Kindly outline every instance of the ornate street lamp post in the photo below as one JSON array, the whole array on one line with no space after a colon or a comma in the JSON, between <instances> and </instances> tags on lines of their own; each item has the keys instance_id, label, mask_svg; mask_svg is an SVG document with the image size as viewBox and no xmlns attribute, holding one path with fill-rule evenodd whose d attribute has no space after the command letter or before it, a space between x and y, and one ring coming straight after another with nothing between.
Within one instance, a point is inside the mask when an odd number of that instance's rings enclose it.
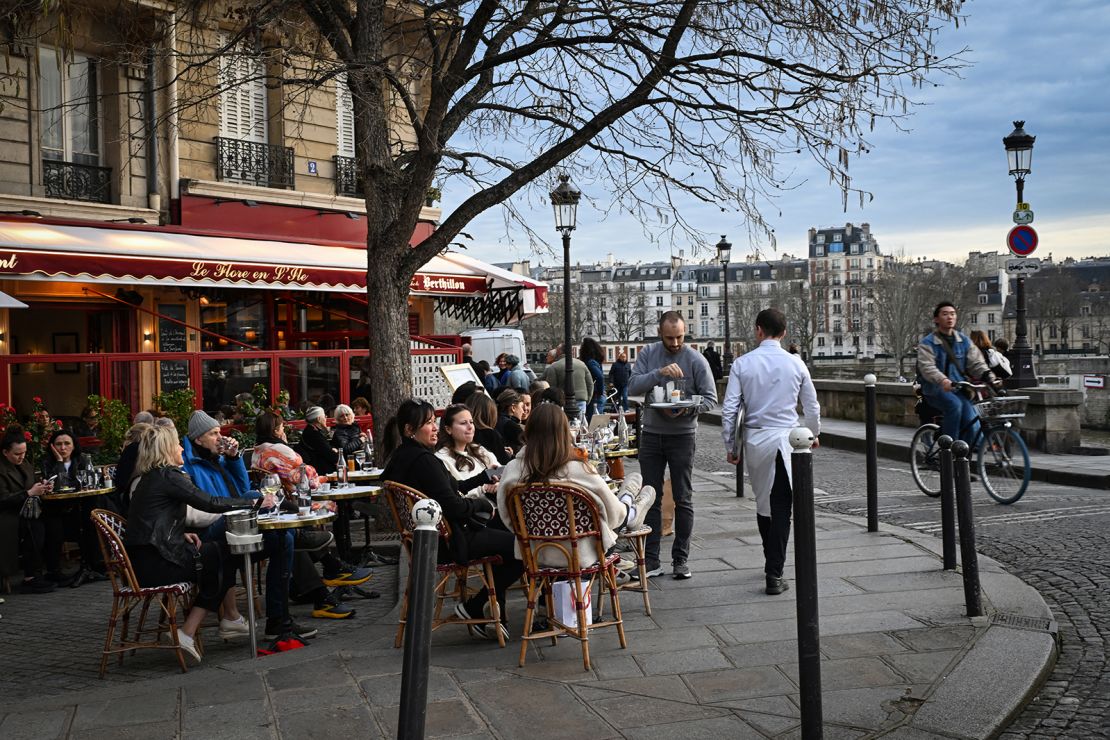
<instances>
[{"instance_id":1,"label":"ornate street lamp post","mask_svg":"<svg viewBox=\"0 0 1110 740\"><path fill-rule=\"evenodd\" d=\"M731 254L731 245L727 240L724 234L716 246L718 257L723 269L723 287L725 334L725 345L722 359L724 372L726 376L730 371L733 359L730 330L730 321L728 291L728 266Z\"/></svg>"},{"instance_id":2,"label":"ornate street lamp post","mask_svg":"<svg viewBox=\"0 0 1110 740\"><path fill-rule=\"evenodd\" d=\"M1025 275L1018 273L1016 280L1016 323L1014 344L1008 354L1014 372L1007 381L1007 385L1012 388L1032 387L1038 384L1033 366L1032 349L1027 336L1025 287ZM1015 180L1017 199L1017 209L1026 209L1023 198L1025 176L1031 172L1031 161L1035 136L1030 135L1023 129L1024 121L1014 121L1015 129L1003 141L1007 156L1009 173Z\"/></svg>"},{"instance_id":3,"label":"ornate street lamp post","mask_svg":"<svg viewBox=\"0 0 1110 740\"><path fill-rule=\"evenodd\" d=\"M570 247L571 233L576 227L576 210L582 194L565 173L559 176L559 184L549 193L554 212L556 228L562 235L563 249L563 272L564 352L565 374L564 383L565 403L564 407L569 420L578 417L578 407L574 395L571 328L571 313L572 309L571 296Z\"/></svg>"}]
</instances>

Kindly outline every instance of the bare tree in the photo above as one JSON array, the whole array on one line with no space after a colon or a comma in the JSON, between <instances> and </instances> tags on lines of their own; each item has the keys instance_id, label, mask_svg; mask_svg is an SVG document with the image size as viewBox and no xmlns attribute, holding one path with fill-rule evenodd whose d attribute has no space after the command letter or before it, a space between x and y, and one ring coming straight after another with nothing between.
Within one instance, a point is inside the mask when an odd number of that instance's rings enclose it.
<instances>
[{"instance_id":1,"label":"bare tree","mask_svg":"<svg viewBox=\"0 0 1110 740\"><path fill-rule=\"evenodd\" d=\"M774 285L771 305L783 311L788 321L788 341L796 344L803 358L808 361L812 353L812 347L817 331L817 320L816 309L811 290L806 285L804 280L781 277L782 268L780 265L780 276Z\"/></svg>"},{"instance_id":2,"label":"bare tree","mask_svg":"<svg viewBox=\"0 0 1110 740\"><path fill-rule=\"evenodd\" d=\"M1083 301L1082 291L1084 287L1075 271L1067 268L1056 266L1042 270L1026 280L1027 314L1043 353L1048 343L1056 344L1062 349L1068 349L1072 331L1078 322Z\"/></svg>"},{"instance_id":3,"label":"bare tree","mask_svg":"<svg viewBox=\"0 0 1110 740\"><path fill-rule=\"evenodd\" d=\"M948 290L953 276L950 271L938 266L926 266L902 259L892 261L876 280L875 317L884 348L892 354L897 362L899 375L904 375L907 355L912 355L918 342L931 329L932 313L935 303L948 298Z\"/></svg>"},{"instance_id":4,"label":"bare tree","mask_svg":"<svg viewBox=\"0 0 1110 740\"><path fill-rule=\"evenodd\" d=\"M634 290L629 282L621 282L617 284L616 290L609 293L610 301L607 310L606 332L613 341L626 342L643 337L647 327L646 314L646 300L642 291Z\"/></svg>"},{"instance_id":5,"label":"bare tree","mask_svg":"<svg viewBox=\"0 0 1110 740\"><path fill-rule=\"evenodd\" d=\"M197 119L195 111L219 97L218 59L264 52L260 73L288 106L305 106L312 91L344 75L352 97L358 179L365 192L368 313L372 374L392 381L378 385L377 411L386 418L411 391L406 315L409 280L421 266L452 243L471 220L493 207L506 207L510 222L535 237L516 205L547 191L552 169L570 172L599 204L638 215L651 237L703 243L707 240L682 216L687 203L710 203L746 222L756 237L768 229L761 213L791 181L780 173L780 157L808 154L825 170L844 198L868 196L851 181L848 162L868 150L867 133L883 118L898 124L912 106L910 91L960 67L959 56L937 57L934 43L941 26L959 21L962 0L830 0L820 3L600 0L574 2L433 0L423 5L370 0L260 0L256 2L181 0L177 3L179 92L183 126ZM456 201L433 234L409 248L426 194L434 183ZM34 5L73 18L85 0L42 0ZM215 26L234 29L212 44ZM184 45L190 29L202 29L188 48Z\"/></svg>"}]
</instances>

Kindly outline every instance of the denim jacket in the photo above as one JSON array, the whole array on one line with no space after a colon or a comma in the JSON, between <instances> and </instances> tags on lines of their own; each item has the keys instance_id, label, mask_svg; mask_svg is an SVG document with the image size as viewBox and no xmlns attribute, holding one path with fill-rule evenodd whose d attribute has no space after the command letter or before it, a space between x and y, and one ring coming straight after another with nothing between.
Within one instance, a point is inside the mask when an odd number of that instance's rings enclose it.
<instances>
[{"instance_id":1,"label":"denim jacket","mask_svg":"<svg viewBox=\"0 0 1110 740\"><path fill-rule=\"evenodd\" d=\"M966 380L970 377L979 377L990 371L981 353L965 334L957 331L953 333L953 356L950 357L946 345L935 331L923 337L917 348L917 362L923 385L923 389L928 390L940 386L946 377L953 382Z\"/></svg>"}]
</instances>

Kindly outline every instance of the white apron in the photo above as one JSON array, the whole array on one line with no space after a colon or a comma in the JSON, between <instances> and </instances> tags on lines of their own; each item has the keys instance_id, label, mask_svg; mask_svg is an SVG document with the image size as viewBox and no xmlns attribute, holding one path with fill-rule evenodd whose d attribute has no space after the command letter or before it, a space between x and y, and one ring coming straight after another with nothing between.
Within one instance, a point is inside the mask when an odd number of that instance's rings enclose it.
<instances>
[{"instance_id":1,"label":"white apron","mask_svg":"<svg viewBox=\"0 0 1110 740\"><path fill-rule=\"evenodd\" d=\"M788 478L792 476L791 465L791 457L793 450L789 442L789 435L793 428L755 428L747 427L745 431L744 460L757 505L757 515L771 517L771 510L769 500L776 474L776 454L781 451Z\"/></svg>"}]
</instances>

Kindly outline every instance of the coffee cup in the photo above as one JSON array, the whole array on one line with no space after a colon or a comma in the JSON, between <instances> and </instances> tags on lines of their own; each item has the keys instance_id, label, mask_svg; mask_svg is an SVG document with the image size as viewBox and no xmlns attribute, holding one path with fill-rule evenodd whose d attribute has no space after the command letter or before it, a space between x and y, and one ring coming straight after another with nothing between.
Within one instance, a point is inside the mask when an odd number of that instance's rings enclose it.
<instances>
[{"instance_id":1,"label":"coffee cup","mask_svg":"<svg viewBox=\"0 0 1110 740\"><path fill-rule=\"evenodd\" d=\"M298 515L303 518L311 516L311 506L302 506L298 508Z\"/></svg>"},{"instance_id":2,"label":"coffee cup","mask_svg":"<svg viewBox=\"0 0 1110 740\"><path fill-rule=\"evenodd\" d=\"M319 485L319 491L324 492L330 492L331 488L331 484L326 482Z\"/></svg>"},{"instance_id":3,"label":"coffee cup","mask_svg":"<svg viewBox=\"0 0 1110 740\"><path fill-rule=\"evenodd\" d=\"M653 390L653 398L655 403L661 403L664 401L664 397L665 389L660 386L656 386Z\"/></svg>"},{"instance_id":4,"label":"coffee cup","mask_svg":"<svg viewBox=\"0 0 1110 740\"><path fill-rule=\"evenodd\" d=\"M693 394L690 399L694 406L700 406L702 400L702 396L697 394Z\"/></svg>"}]
</instances>

